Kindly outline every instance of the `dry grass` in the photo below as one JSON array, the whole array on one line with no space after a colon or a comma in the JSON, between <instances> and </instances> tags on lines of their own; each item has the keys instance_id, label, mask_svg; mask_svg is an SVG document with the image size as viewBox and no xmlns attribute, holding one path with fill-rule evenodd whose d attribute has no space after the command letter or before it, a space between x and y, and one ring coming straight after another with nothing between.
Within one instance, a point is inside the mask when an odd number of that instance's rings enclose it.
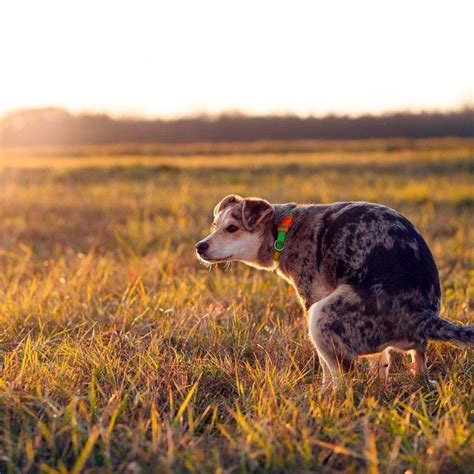
<instances>
[{"instance_id":1,"label":"dry grass","mask_svg":"<svg viewBox=\"0 0 474 474\"><path fill-rule=\"evenodd\" d=\"M399 209L421 229L433 249L440 270L443 289L443 315L449 319L473 323L468 301L472 296L472 228L474 155L471 142L461 141L446 146L424 141L409 147L346 146L336 153L327 146L293 153L239 154L235 148L230 155L96 157L93 148L79 157L44 156L35 160L34 153L3 153L0 163L0 472L249 472L306 470L320 472L472 472L474 461L472 351L434 343L428 352L432 375L439 381L436 390L418 384L405 374L405 361L398 357L392 384L384 390L367 380L364 364L360 365L345 393L337 400L319 397L320 368L306 333L305 318L288 286L274 275L236 265L231 269L201 267L194 257L193 243L207 232L210 211L217 200L229 192L263 196L275 202L361 199L381 202Z\"/></svg>"}]
</instances>

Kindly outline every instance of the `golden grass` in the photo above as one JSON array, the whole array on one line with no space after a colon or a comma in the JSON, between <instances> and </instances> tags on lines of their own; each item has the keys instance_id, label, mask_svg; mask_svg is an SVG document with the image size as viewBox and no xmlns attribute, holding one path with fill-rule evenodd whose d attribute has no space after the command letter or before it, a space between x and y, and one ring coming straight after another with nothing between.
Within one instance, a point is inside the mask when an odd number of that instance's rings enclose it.
<instances>
[{"instance_id":1,"label":"golden grass","mask_svg":"<svg viewBox=\"0 0 474 474\"><path fill-rule=\"evenodd\" d=\"M194 242L206 234L213 205L225 194L261 195L275 202L361 199L381 202L399 209L422 230L438 261L443 287L443 315L450 319L473 324L468 300L472 299L472 229L474 152L470 141L411 142L409 147L361 142L332 149L328 144L289 153L275 146L255 156L238 152L238 145L219 156L209 144L202 155L160 156L146 151L139 156L111 156L92 148L68 157L46 152L3 152L0 162L0 472L274 472L302 470L320 472L471 472L474 464L472 350L432 343L428 354L432 376L439 381L436 390L419 384L405 374L405 361L397 357L392 384L384 390L368 379L362 362L340 399L319 396L320 368L307 335L305 318L288 286L274 275L239 266L206 270L194 259Z\"/></svg>"}]
</instances>

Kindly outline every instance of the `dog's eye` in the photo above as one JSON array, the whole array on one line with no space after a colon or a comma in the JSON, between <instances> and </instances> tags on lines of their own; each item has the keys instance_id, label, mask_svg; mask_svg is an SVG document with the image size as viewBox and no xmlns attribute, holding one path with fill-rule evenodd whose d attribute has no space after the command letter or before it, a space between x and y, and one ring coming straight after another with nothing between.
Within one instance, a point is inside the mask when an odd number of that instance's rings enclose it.
<instances>
[{"instance_id":1,"label":"dog's eye","mask_svg":"<svg viewBox=\"0 0 474 474\"><path fill-rule=\"evenodd\" d=\"M238 227L234 225L229 225L226 229L226 231L232 233L237 231L238 229Z\"/></svg>"}]
</instances>

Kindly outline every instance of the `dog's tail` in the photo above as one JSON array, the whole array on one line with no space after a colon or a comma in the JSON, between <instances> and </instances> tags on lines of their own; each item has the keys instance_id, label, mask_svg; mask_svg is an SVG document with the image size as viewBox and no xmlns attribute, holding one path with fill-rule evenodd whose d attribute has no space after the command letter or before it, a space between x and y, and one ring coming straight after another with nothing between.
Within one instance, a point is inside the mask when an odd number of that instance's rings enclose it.
<instances>
[{"instance_id":1,"label":"dog's tail","mask_svg":"<svg viewBox=\"0 0 474 474\"><path fill-rule=\"evenodd\" d=\"M425 322L424 333L425 338L437 341L451 342L457 344L465 345L469 347L474 347L474 325L466 326L455 325L439 317L431 317Z\"/></svg>"}]
</instances>

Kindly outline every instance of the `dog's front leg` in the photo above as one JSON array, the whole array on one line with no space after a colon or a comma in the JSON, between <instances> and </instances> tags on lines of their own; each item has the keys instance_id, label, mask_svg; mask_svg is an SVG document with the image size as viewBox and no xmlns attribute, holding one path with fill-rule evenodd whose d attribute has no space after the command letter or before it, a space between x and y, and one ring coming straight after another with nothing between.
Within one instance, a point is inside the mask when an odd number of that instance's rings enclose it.
<instances>
[{"instance_id":1,"label":"dog's front leg","mask_svg":"<svg viewBox=\"0 0 474 474\"><path fill-rule=\"evenodd\" d=\"M341 328L340 302L344 297L343 288L324 298L311 306L308 313L309 331L309 336L316 348L323 371L323 389L331 385L335 390L339 386L341 377L350 370L352 362L356 357L346 343L340 332Z\"/></svg>"},{"instance_id":2,"label":"dog's front leg","mask_svg":"<svg viewBox=\"0 0 474 474\"><path fill-rule=\"evenodd\" d=\"M328 365L325 361L322 355L318 351L318 357L322 370L322 389L324 390L328 388L331 385L332 379L331 373Z\"/></svg>"}]
</instances>

